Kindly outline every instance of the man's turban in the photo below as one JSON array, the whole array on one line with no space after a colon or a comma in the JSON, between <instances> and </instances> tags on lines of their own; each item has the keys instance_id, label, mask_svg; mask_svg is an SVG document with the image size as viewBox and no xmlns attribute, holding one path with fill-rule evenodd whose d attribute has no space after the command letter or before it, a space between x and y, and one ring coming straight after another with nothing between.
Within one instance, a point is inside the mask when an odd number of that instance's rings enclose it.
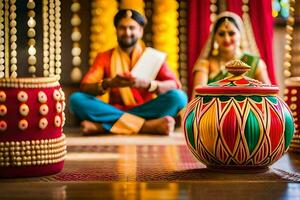
<instances>
[{"instance_id":1,"label":"man's turban","mask_svg":"<svg viewBox=\"0 0 300 200\"><path fill-rule=\"evenodd\" d=\"M136 11L131 9L121 9L123 10L119 10L117 14L115 15L114 20L114 25L116 28L119 22L122 18L130 18L134 20L139 24L144 27L146 25L147 21L145 17L143 15Z\"/></svg>"}]
</instances>

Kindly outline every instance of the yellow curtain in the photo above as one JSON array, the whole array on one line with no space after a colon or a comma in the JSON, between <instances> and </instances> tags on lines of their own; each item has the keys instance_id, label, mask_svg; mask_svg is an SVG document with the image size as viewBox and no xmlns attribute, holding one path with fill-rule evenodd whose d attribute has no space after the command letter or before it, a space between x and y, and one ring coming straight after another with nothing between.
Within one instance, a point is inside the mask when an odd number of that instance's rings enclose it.
<instances>
[{"instance_id":1,"label":"yellow curtain","mask_svg":"<svg viewBox=\"0 0 300 200\"><path fill-rule=\"evenodd\" d=\"M102 52L109 49L113 47L117 44L116 32L113 23L113 19L118 10L118 2L115 0L93 0L91 6L92 7L91 11L92 17L90 31L91 29L90 42L90 55L89 64L92 65L97 54L97 53Z\"/></svg>"},{"instance_id":2,"label":"yellow curtain","mask_svg":"<svg viewBox=\"0 0 300 200\"><path fill-rule=\"evenodd\" d=\"M179 6L177 0L154 0L154 11L152 19L153 25L152 24L153 36L153 46L158 49L162 51L167 53L168 57L167 58L167 62L169 66L176 76L178 77L179 44L178 33L178 14L177 10Z\"/></svg>"}]
</instances>

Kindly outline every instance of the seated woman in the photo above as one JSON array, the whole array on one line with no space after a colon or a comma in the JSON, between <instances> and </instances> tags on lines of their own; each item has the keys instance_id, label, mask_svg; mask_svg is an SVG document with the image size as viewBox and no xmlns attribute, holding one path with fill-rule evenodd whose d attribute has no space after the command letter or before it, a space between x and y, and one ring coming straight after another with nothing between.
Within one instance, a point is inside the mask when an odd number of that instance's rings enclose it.
<instances>
[{"instance_id":1,"label":"seated woman","mask_svg":"<svg viewBox=\"0 0 300 200\"><path fill-rule=\"evenodd\" d=\"M258 80L266 84L270 84L266 66L264 62L259 57L252 54L248 52L248 44L246 40L246 36L244 28L243 23L240 17L234 13L230 12L222 12L217 18L212 26L212 31L193 69L194 77L194 87L202 86L222 79L228 76L228 72L225 68L225 63L233 59L239 59L247 64L252 67L250 71L246 75L250 77ZM193 89L193 97L195 96L195 92Z\"/></svg>"}]
</instances>

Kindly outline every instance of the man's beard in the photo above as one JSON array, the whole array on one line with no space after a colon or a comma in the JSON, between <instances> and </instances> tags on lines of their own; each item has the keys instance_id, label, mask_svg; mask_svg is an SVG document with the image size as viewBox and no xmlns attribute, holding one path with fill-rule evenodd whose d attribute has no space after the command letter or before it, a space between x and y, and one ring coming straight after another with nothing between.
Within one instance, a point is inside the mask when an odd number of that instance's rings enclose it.
<instances>
[{"instance_id":1,"label":"man's beard","mask_svg":"<svg viewBox=\"0 0 300 200\"><path fill-rule=\"evenodd\" d=\"M127 38L122 39L124 38L120 37L117 39L120 47L123 48L129 48L134 46L138 40L138 38L134 37L130 38L129 42L128 40L125 39Z\"/></svg>"}]
</instances>

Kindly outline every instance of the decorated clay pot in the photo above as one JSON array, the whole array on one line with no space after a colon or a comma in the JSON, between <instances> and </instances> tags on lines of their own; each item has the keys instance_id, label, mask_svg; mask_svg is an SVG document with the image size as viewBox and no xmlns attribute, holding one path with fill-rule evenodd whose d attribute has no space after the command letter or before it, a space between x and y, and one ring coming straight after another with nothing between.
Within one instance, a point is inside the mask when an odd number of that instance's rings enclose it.
<instances>
[{"instance_id":1,"label":"decorated clay pot","mask_svg":"<svg viewBox=\"0 0 300 200\"><path fill-rule=\"evenodd\" d=\"M227 69L233 76L210 84L207 86L196 88L197 96L188 104L184 118L184 130L187 143L189 148L196 158L210 168L233 170L237 169L240 170L248 169L261 170L265 169L280 158L288 148L294 133L294 125L293 118L288 106L277 95L279 90L278 87L266 85L256 80L247 77L243 75L251 68L241 61L235 60L226 65Z\"/></svg>"},{"instance_id":2,"label":"decorated clay pot","mask_svg":"<svg viewBox=\"0 0 300 200\"><path fill-rule=\"evenodd\" d=\"M65 98L62 90L56 77L50 78L28 78L6 79L0 79L0 177L14 177L37 176L48 175L56 173L62 170L66 153L65 136L62 132L62 129L65 119L63 111L65 107Z\"/></svg>"},{"instance_id":3,"label":"decorated clay pot","mask_svg":"<svg viewBox=\"0 0 300 200\"><path fill-rule=\"evenodd\" d=\"M299 130L300 122L298 118L298 114L300 113L300 100L299 102L300 96L300 77L293 77L286 79L285 83L286 87L285 92L285 101L289 106L292 112L293 117L294 115L295 124L295 128L296 130L293 138L290 145L290 149L291 151L300 152L300 135Z\"/></svg>"}]
</instances>

